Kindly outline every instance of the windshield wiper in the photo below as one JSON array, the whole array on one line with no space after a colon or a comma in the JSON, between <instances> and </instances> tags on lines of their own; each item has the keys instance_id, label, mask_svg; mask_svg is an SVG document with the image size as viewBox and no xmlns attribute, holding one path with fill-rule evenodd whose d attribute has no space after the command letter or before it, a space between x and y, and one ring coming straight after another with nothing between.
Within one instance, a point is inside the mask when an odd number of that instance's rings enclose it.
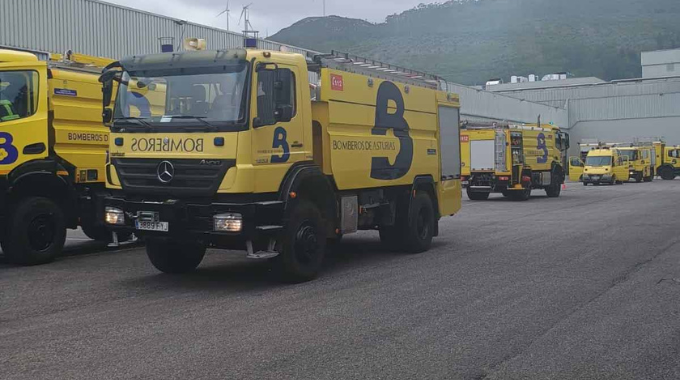
<instances>
[{"instance_id":1,"label":"windshield wiper","mask_svg":"<svg viewBox=\"0 0 680 380\"><path fill-rule=\"evenodd\" d=\"M215 132L219 129L214 125L205 120L207 118L202 116L180 115L170 115L168 116L163 116L172 119L191 119L196 120L202 123L207 129L209 131ZM187 126L181 128L186 129L194 129L196 128L190 127L185 127Z\"/></svg>"},{"instance_id":2,"label":"windshield wiper","mask_svg":"<svg viewBox=\"0 0 680 380\"><path fill-rule=\"evenodd\" d=\"M120 118L115 118L114 120L114 124L116 121L120 121L127 122L132 121L136 122L140 126L142 130L146 131L150 131L152 129L152 125L144 119L143 118L135 117L124 117Z\"/></svg>"}]
</instances>

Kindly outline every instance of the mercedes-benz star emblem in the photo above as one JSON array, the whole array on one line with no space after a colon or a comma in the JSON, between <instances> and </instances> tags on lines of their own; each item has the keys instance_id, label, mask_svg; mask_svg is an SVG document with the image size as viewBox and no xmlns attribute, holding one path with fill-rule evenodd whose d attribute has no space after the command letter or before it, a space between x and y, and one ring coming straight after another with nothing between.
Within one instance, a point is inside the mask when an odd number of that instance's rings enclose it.
<instances>
[{"instance_id":1,"label":"mercedes-benz star emblem","mask_svg":"<svg viewBox=\"0 0 680 380\"><path fill-rule=\"evenodd\" d=\"M172 181L173 177L174 177L175 171L174 167L172 163L168 161L162 161L157 168L157 176L160 182L164 183L168 183Z\"/></svg>"}]
</instances>

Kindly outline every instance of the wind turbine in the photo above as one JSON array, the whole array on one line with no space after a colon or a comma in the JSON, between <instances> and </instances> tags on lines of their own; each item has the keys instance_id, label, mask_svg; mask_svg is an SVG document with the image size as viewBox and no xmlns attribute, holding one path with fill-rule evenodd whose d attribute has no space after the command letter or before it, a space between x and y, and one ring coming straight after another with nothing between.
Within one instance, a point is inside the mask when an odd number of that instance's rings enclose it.
<instances>
[{"instance_id":1,"label":"wind turbine","mask_svg":"<svg viewBox=\"0 0 680 380\"><path fill-rule=\"evenodd\" d=\"M230 31L229 22L230 18L230 14L229 3L227 0L227 4L225 10L224 10L215 16L217 17L221 16L221 15L226 13L227 17L227 30Z\"/></svg>"},{"instance_id":2,"label":"wind turbine","mask_svg":"<svg viewBox=\"0 0 680 380\"><path fill-rule=\"evenodd\" d=\"M249 20L249 7L254 3L250 3L250 4L243 6L243 7L239 20L238 25L240 25L242 19L243 21L244 19L244 28L245 28L244 32L247 34L249 30L249 26L252 30L252 25Z\"/></svg>"}]
</instances>

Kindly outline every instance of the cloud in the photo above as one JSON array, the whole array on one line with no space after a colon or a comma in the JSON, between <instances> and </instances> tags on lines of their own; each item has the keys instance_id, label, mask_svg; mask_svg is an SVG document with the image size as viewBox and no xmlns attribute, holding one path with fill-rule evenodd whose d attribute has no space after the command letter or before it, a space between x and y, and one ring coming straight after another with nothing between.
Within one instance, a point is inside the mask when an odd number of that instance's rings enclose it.
<instances>
[{"instance_id":1,"label":"cloud","mask_svg":"<svg viewBox=\"0 0 680 380\"><path fill-rule=\"evenodd\" d=\"M260 31L261 36L271 35L305 17L321 16L323 12L323 0L229 0L229 6L231 10L230 25L231 30L240 32L243 28L243 24L237 25L242 6L252 2L250 17L253 28ZM217 14L226 8L227 0L106 0L110 2L126 6L197 23L227 29L226 14L216 18ZM411 0L374 0L370 1L360 0L326 0L326 14L363 19L373 22L382 22L387 15L400 12L411 8L423 1Z\"/></svg>"}]
</instances>

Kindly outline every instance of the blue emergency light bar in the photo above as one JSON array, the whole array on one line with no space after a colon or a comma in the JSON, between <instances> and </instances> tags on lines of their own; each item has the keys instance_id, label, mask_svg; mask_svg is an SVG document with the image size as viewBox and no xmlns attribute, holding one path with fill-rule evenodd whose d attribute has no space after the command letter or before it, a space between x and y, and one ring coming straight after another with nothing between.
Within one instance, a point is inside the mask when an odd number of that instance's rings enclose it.
<instances>
[{"instance_id":1,"label":"blue emergency light bar","mask_svg":"<svg viewBox=\"0 0 680 380\"><path fill-rule=\"evenodd\" d=\"M244 41L244 47L247 48L257 48L257 39L255 38L245 38Z\"/></svg>"}]
</instances>

